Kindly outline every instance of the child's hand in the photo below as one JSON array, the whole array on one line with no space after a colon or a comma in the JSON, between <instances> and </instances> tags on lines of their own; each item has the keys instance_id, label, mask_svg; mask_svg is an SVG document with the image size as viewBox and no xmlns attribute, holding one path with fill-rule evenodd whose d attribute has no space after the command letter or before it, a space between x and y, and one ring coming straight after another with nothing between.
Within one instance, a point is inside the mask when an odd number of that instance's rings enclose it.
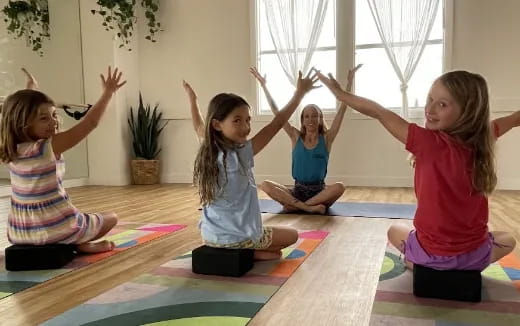
<instances>
[{"instance_id":1,"label":"child's hand","mask_svg":"<svg viewBox=\"0 0 520 326\"><path fill-rule=\"evenodd\" d=\"M305 94L311 90L317 88L322 87L320 86L314 86L314 85L318 79L317 72L312 68L309 72L305 77L306 78L302 78L302 73L300 70L299 72L297 84L296 91L300 93Z\"/></svg>"},{"instance_id":2,"label":"child's hand","mask_svg":"<svg viewBox=\"0 0 520 326\"><path fill-rule=\"evenodd\" d=\"M185 90L189 97L190 101L192 101L192 102L197 100L197 96L190 84L184 80L183 81L183 86Z\"/></svg>"},{"instance_id":3,"label":"child's hand","mask_svg":"<svg viewBox=\"0 0 520 326\"><path fill-rule=\"evenodd\" d=\"M356 71L364 65L362 64L358 64L355 68L348 71L347 84L346 88L344 89L348 92L351 92L353 82Z\"/></svg>"},{"instance_id":4,"label":"child's hand","mask_svg":"<svg viewBox=\"0 0 520 326\"><path fill-rule=\"evenodd\" d=\"M262 76L259 71L258 71L256 67L250 67L250 69L249 69L252 74L258 81L261 85L261 86L265 86L266 84L266 75Z\"/></svg>"},{"instance_id":5,"label":"child's hand","mask_svg":"<svg viewBox=\"0 0 520 326\"><path fill-rule=\"evenodd\" d=\"M334 79L333 75L329 73L327 77L320 72L321 71L316 71L316 74L319 79L326 87L330 89L333 94L337 97L339 93L340 94L344 92L343 91L339 83Z\"/></svg>"},{"instance_id":6,"label":"child's hand","mask_svg":"<svg viewBox=\"0 0 520 326\"><path fill-rule=\"evenodd\" d=\"M26 89L30 89L35 90L39 89L39 87L38 83L35 78L26 68L22 67L21 69L25 74L27 78Z\"/></svg>"},{"instance_id":7,"label":"child's hand","mask_svg":"<svg viewBox=\"0 0 520 326\"><path fill-rule=\"evenodd\" d=\"M122 71L118 73L118 68L116 68L112 74L111 69L109 65L108 69L108 73L106 79L103 74L100 75L105 93L109 93L111 95L114 93L125 84L126 84L126 80L120 83L122 75Z\"/></svg>"}]
</instances>

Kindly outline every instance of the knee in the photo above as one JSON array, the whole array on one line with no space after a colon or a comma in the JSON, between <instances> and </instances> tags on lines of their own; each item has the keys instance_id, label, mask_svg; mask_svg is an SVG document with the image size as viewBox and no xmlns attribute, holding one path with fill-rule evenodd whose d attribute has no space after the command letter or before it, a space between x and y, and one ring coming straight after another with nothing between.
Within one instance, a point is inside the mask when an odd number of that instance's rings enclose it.
<instances>
[{"instance_id":1,"label":"knee","mask_svg":"<svg viewBox=\"0 0 520 326\"><path fill-rule=\"evenodd\" d=\"M392 242L392 239L395 238L395 234L397 233L397 227L396 225L392 225L388 228L387 232L387 236L388 240Z\"/></svg>"},{"instance_id":2,"label":"knee","mask_svg":"<svg viewBox=\"0 0 520 326\"><path fill-rule=\"evenodd\" d=\"M275 234L277 233L279 234L275 237L279 238L274 242L278 242L282 247L286 247L291 245L295 243L298 239L298 234L297 230L292 228L282 227L283 228L278 228L274 230Z\"/></svg>"},{"instance_id":3,"label":"knee","mask_svg":"<svg viewBox=\"0 0 520 326\"><path fill-rule=\"evenodd\" d=\"M290 229L290 231L288 235L288 245L291 245L295 243L298 239L298 234L297 230L293 229Z\"/></svg>"},{"instance_id":4,"label":"knee","mask_svg":"<svg viewBox=\"0 0 520 326\"><path fill-rule=\"evenodd\" d=\"M499 245L511 250L511 251L515 248L516 244L516 240L513 236L513 235L507 232L496 232L498 233L494 233L494 242L498 244Z\"/></svg>"},{"instance_id":5,"label":"knee","mask_svg":"<svg viewBox=\"0 0 520 326\"><path fill-rule=\"evenodd\" d=\"M335 186L336 190L339 193L337 194L342 194L344 193L346 189L345 185L341 182L336 182L334 186Z\"/></svg>"},{"instance_id":6,"label":"knee","mask_svg":"<svg viewBox=\"0 0 520 326\"><path fill-rule=\"evenodd\" d=\"M511 250L512 252L513 250L516 246L517 241L516 240L511 234L509 234L506 241L507 245Z\"/></svg>"},{"instance_id":7,"label":"knee","mask_svg":"<svg viewBox=\"0 0 520 326\"><path fill-rule=\"evenodd\" d=\"M108 213L104 214L104 220L105 224L111 227L115 226L116 225L118 221L118 217L116 213Z\"/></svg>"},{"instance_id":8,"label":"knee","mask_svg":"<svg viewBox=\"0 0 520 326\"><path fill-rule=\"evenodd\" d=\"M267 192L270 190L271 186L271 185L270 181L266 180L262 182L259 186L259 187L262 191Z\"/></svg>"}]
</instances>

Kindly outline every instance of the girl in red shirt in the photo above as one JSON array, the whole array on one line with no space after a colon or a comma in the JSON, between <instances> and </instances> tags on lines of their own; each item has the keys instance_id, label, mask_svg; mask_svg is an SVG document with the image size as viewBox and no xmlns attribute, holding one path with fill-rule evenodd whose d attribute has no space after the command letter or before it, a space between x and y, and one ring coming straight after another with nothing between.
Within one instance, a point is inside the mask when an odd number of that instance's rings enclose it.
<instances>
[{"instance_id":1,"label":"girl in red shirt","mask_svg":"<svg viewBox=\"0 0 520 326\"><path fill-rule=\"evenodd\" d=\"M494 190L497 180L494 163L494 139L516 125L519 114L495 120L491 128L488 89L485 79L480 75L464 71L454 71L443 74L435 81L430 89L425 110L426 123L424 128L408 122L391 111L370 100L345 92L329 73L329 78L318 73L321 81L332 91L336 98L359 112L376 119L415 156L415 190L417 198L417 209L414 220L414 229L400 225L391 226L388 232L389 241L404 254L409 267L416 264L442 270L483 270L491 263L498 260L512 251L516 243L511 234L498 231L488 232L488 195Z\"/></svg>"}]
</instances>

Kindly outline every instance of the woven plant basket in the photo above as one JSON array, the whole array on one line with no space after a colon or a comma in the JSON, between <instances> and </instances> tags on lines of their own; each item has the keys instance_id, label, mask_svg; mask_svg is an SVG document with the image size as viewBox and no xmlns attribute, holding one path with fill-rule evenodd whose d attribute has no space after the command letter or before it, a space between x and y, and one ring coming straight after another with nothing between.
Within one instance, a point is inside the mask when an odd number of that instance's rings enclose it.
<instances>
[{"instance_id":1,"label":"woven plant basket","mask_svg":"<svg viewBox=\"0 0 520 326\"><path fill-rule=\"evenodd\" d=\"M159 183L159 160L132 160L131 165L132 173L134 184L140 185L149 184L155 184Z\"/></svg>"}]
</instances>

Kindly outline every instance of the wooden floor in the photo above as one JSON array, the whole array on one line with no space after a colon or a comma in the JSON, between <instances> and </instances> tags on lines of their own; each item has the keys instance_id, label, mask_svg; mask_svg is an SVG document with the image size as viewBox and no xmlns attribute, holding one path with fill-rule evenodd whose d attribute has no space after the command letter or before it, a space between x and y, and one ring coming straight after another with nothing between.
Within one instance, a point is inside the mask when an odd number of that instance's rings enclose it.
<instances>
[{"instance_id":1,"label":"wooden floor","mask_svg":"<svg viewBox=\"0 0 520 326\"><path fill-rule=\"evenodd\" d=\"M196 190L188 185L161 185L155 186L102 187L94 186L69 189L74 204L83 211L115 211L123 221L141 221L163 223L188 224L187 228L170 235L121 253L97 263L0 300L0 325L36 325L179 255L198 246L200 239L197 223L199 216ZM368 325L371 307L386 241L386 231L389 225L398 221L385 219L297 215L278 215L266 214L263 222L267 225L286 225L301 229L325 229L332 233L270 300L255 317L249 325ZM520 240L520 191L498 191L490 199L490 228L513 232L517 240ZM348 188L341 200L376 202L413 203L415 199L412 189L404 188L361 188ZM9 206L9 198L0 198L0 222L5 223ZM4 247L8 245L5 235L5 228L1 228L0 243ZM402 219L401 223L412 223ZM520 254L518 247L515 254Z\"/></svg>"}]
</instances>

